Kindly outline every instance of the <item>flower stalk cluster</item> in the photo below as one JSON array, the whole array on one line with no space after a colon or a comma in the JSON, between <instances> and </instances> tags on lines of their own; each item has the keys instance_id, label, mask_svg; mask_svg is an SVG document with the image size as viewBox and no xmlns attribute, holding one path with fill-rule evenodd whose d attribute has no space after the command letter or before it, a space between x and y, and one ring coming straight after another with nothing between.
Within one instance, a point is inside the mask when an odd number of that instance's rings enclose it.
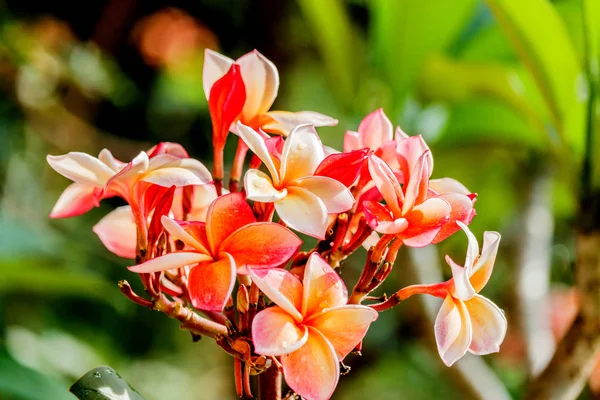
<instances>
[{"instance_id":1,"label":"flower stalk cluster","mask_svg":"<svg viewBox=\"0 0 600 400\"><path fill-rule=\"evenodd\" d=\"M48 156L49 165L73 182L62 194L51 213L52 218L72 217L85 213L108 197L119 196L129 204L113 210L93 228L108 250L132 261L129 269L138 274L146 293L135 293L127 281L118 283L123 294L138 305L157 310L176 320L195 337L208 336L232 356L235 386L238 397L252 398L254 375L259 375L260 398L280 398L280 373L291 390L307 399L329 399L337 386L342 361L358 348L377 315L415 294L426 294L444 299L434 329L440 357L450 366L466 353L485 354L498 351L507 329L503 312L479 293L491 275L501 236L495 232L485 232L482 251L468 226L474 216L476 195L451 178L432 179L433 155L421 136L409 136L393 125L381 109L366 116L356 131L346 132L343 153L323 146L315 127L336 125L338 120L312 111L291 112L270 110L279 89L277 68L256 50L235 61L207 49L203 77L213 125L214 166L211 172L176 143L161 143L125 163L104 149L97 157L75 152L60 156ZM390 296L375 293L393 269L397 254L403 246L420 247L438 243L461 229L468 237L467 255L463 267L447 257L453 276L446 283L406 286ZM363 246L369 253L362 273L350 294L340 276L341 262ZM223 184L225 165L223 150L230 133L237 135L238 144L227 191ZM247 153L251 152L248 169L244 170Z\"/></svg>"}]
</instances>

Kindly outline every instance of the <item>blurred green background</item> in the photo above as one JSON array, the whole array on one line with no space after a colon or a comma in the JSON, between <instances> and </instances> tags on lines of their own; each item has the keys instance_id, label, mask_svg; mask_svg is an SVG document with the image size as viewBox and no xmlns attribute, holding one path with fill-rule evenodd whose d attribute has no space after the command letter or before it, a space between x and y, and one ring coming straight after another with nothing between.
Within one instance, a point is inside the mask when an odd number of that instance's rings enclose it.
<instances>
[{"instance_id":1,"label":"blurred green background","mask_svg":"<svg viewBox=\"0 0 600 400\"><path fill-rule=\"evenodd\" d=\"M234 58L256 48L278 65L282 82L274 109L317 111L340 119L338 127L319 129L324 143L340 149L345 129L355 130L364 115L380 107L409 134L422 134L432 148L435 161L433 177L453 176L479 195L472 229L480 241L484 230L497 230L504 235L494 274L484 293L506 310L510 330L499 354L481 358L467 357L452 368L445 368L434 350L432 321L437 305L413 299L381 315L366 338L362 357L349 356L350 374L341 378L335 399L501 399L521 397L529 378L542 370L574 309L567 290L572 281L573 227L578 201L583 155L599 153L585 144L589 97L596 90L600 40L600 13L594 0L425 0L193 0L169 1L147 0L68 1L4 0L0 6L0 399L75 399L65 390L92 366L111 365L148 399L234 399L232 361L208 338L196 343L174 321L126 301L115 283L122 278L137 283L135 275L125 269L129 262L107 252L90 228L120 201L111 199L82 217L52 221L47 216L67 182L47 166L44 155L80 151L96 154L105 147L124 160L160 141L179 141L196 157L210 165L210 121L201 82L203 50L208 46ZM459 233L438 246L416 251L403 250L385 289L388 293L418 281L435 281L450 275L442 255L463 259L467 240ZM361 251L344 264L344 279L351 288L365 256ZM236 143L230 138L227 161L231 162ZM581 398L592 396L587 388Z\"/></svg>"}]
</instances>

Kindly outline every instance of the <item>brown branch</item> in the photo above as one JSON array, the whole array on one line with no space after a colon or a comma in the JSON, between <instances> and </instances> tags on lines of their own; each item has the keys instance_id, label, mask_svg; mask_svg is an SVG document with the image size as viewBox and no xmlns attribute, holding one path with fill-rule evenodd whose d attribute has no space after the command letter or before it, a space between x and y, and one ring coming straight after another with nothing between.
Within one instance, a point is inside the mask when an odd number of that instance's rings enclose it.
<instances>
[{"instance_id":1,"label":"brown branch","mask_svg":"<svg viewBox=\"0 0 600 400\"><path fill-rule=\"evenodd\" d=\"M582 307L575 321L565 337L560 343L554 356L548 366L541 375L530 384L525 399L575 399L583 389L593 370L597 354L600 350L600 231L579 232L576 239L577 258L576 269L576 283L582 297Z\"/></svg>"},{"instance_id":2,"label":"brown branch","mask_svg":"<svg viewBox=\"0 0 600 400\"><path fill-rule=\"evenodd\" d=\"M258 376L259 390L258 396L259 400L282 400L282 373L274 362L267 370Z\"/></svg>"}]
</instances>

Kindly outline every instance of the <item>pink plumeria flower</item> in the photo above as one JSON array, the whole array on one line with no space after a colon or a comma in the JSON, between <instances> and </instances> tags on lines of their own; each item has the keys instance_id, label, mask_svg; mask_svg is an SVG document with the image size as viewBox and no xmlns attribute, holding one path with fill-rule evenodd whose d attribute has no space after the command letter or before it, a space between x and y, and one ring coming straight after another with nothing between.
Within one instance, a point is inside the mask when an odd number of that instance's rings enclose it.
<instances>
[{"instance_id":1,"label":"pink plumeria flower","mask_svg":"<svg viewBox=\"0 0 600 400\"><path fill-rule=\"evenodd\" d=\"M215 82L224 76L230 69L233 64L238 65L245 85L246 99L238 120L244 124L256 130L260 128L266 132L285 135L298 125L310 123L316 126L333 126L338 124L337 120L319 113L308 111L295 112L277 111L269 111L277 95L279 87L279 75L277 69L273 63L256 50L244 55L235 61L212 50L206 48L203 71L203 85L207 100ZM235 121L231 128L236 129Z\"/></svg>"},{"instance_id":2,"label":"pink plumeria flower","mask_svg":"<svg viewBox=\"0 0 600 400\"><path fill-rule=\"evenodd\" d=\"M441 228L431 243L437 244L461 229L456 222L460 222L464 224L469 225L476 214L474 204L476 200L477 194L471 192L461 183L451 178L442 178L438 179L433 179L429 181L429 193L428 197L435 197L443 199L449 203L451 207L451 211L449 220Z\"/></svg>"},{"instance_id":3,"label":"pink plumeria flower","mask_svg":"<svg viewBox=\"0 0 600 400\"><path fill-rule=\"evenodd\" d=\"M393 140L393 126L391 122L384 112L382 108L380 108L367 115L360 123L357 131L346 131L344 138L343 150L346 152L367 148L375 151L380 148L383 144Z\"/></svg>"},{"instance_id":4,"label":"pink plumeria flower","mask_svg":"<svg viewBox=\"0 0 600 400\"><path fill-rule=\"evenodd\" d=\"M432 286L436 296L444 297L444 301L435 321L435 335L439 354L446 365L450 366L459 359L468 351L477 355L482 355L498 352L507 330L507 322L503 312L492 302L479 294L491 276L500 240L500 234L496 232L485 232L483 246L480 256L478 242L466 225L458 222L462 230L468 235L468 249L464 267L457 264L447 255L446 259L452 270L453 278L444 284Z\"/></svg>"},{"instance_id":5,"label":"pink plumeria flower","mask_svg":"<svg viewBox=\"0 0 600 400\"><path fill-rule=\"evenodd\" d=\"M396 176L389 166L382 159L372 154L369 159L369 171L376 186L386 202L385 206L377 202L371 201L363 201L364 211L368 222L374 230L380 233L394 235L405 244L412 247L422 247L430 244L439 232L444 224L450 220L451 206L446 200L439 197L428 197L429 157L428 150L418 159L405 184L401 186Z\"/></svg>"},{"instance_id":6,"label":"pink plumeria flower","mask_svg":"<svg viewBox=\"0 0 600 400\"><path fill-rule=\"evenodd\" d=\"M328 214L339 213L349 210L354 205L354 198L346 186L337 180L324 176L314 176L315 172L325 157L323 146L313 125L301 125L292 130L284 142L280 157L271 154L263 137L251 128L238 122L238 134L247 145L265 165L271 176L256 169L251 169L246 172L244 183L247 199L260 202L272 202L280 218L291 228L316 238L323 239L328 226Z\"/></svg>"},{"instance_id":7,"label":"pink plumeria flower","mask_svg":"<svg viewBox=\"0 0 600 400\"><path fill-rule=\"evenodd\" d=\"M251 275L254 282L276 304L256 314L252 326L252 336L256 353L269 356L280 356L286 382L296 392L307 400L322 400L330 398L337 384L340 373L339 364L356 346L364 337L371 323L377 319L378 313L369 307L358 305L347 305L347 289L338 274L316 253L312 253L307 262L302 282L291 273L282 269L260 270L251 270Z\"/></svg>"},{"instance_id":8,"label":"pink plumeria flower","mask_svg":"<svg viewBox=\"0 0 600 400\"><path fill-rule=\"evenodd\" d=\"M188 277L188 291L194 307L209 311L222 311L233 289L237 274L248 274L248 268L265 269L278 267L286 263L296 252L302 243L300 239L288 229L276 223L257 222L250 207L241 193L231 193L217 198L211 205L207 213L206 223L177 221L163 215L162 224L167 232L187 245L190 250L176 251L150 260L138 265L129 267L132 272L146 273L183 268L191 265Z\"/></svg>"}]
</instances>

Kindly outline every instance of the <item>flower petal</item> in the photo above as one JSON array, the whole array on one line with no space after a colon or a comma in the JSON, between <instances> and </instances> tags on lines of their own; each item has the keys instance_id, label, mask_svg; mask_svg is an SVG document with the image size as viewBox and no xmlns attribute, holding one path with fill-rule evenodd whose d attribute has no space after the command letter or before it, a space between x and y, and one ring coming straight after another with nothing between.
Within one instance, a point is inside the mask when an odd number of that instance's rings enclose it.
<instances>
[{"instance_id":1,"label":"flower petal","mask_svg":"<svg viewBox=\"0 0 600 400\"><path fill-rule=\"evenodd\" d=\"M369 158L368 166L370 174L374 182L385 201L387 206L395 217L402 217L402 212L400 207L400 203L404 202L404 198L400 184L393 172L387 164L377 156L371 155Z\"/></svg>"},{"instance_id":2,"label":"flower petal","mask_svg":"<svg viewBox=\"0 0 600 400\"><path fill-rule=\"evenodd\" d=\"M454 179L450 178L441 178L439 179L433 179L429 181L429 187L433 190L439 194L448 193L456 193L468 195L472 193L461 183Z\"/></svg>"},{"instance_id":3,"label":"flower petal","mask_svg":"<svg viewBox=\"0 0 600 400\"><path fill-rule=\"evenodd\" d=\"M436 318L434 328L438 351L444 363L448 366L450 366L464 355L468 349L472 339L472 330L468 312L463 302L457 299L454 299L451 295L447 295Z\"/></svg>"},{"instance_id":4,"label":"flower petal","mask_svg":"<svg viewBox=\"0 0 600 400\"><path fill-rule=\"evenodd\" d=\"M384 112L382 108L379 108L366 116L359 125L358 130L361 136L362 147L367 147L373 150L376 150L385 142L393 139L393 127L391 122Z\"/></svg>"},{"instance_id":5,"label":"flower petal","mask_svg":"<svg viewBox=\"0 0 600 400\"><path fill-rule=\"evenodd\" d=\"M416 162L415 166L410 170L408 182L405 182L404 201L402 208L402 215L406 214L416 205L422 202L425 198L427 192L428 186L427 159L429 152L424 152ZM407 170L404 170L406 175Z\"/></svg>"},{"instance_id":6,"label":"flower petal","mask_svg":"<svg viewBox=\"0 0 600 400\"><path fill-rule=\"evenodd\" d=\"M148 171L141 180L166 187L174 186L179 187L191 185L202 185L212 182L212 177L209 171L200 161L189 158L181 158L166 164L154 170Z\"/></svg>"},{"instance_id":7,"label":"flower petal","mask_svg":"<svg viewBox=\"0 0 600 400\"><path fill-rule=\"evenodd\" d=\"M349 130L345 132L343 145L343 149L344 153L347 153L353 151L362 149L366 147L362 145L361 137L359 133L354 131L349 131Z\"/></svg>"},{"instance_id":8,"label":"flower petal","mask_svg":"<svg viewBox=\"0 0 600 400\"><path fill-rule=\"evenodd\" d=\"M471 270L472 269L465 267L456 264L447 254L445 258L448 265L452 268L453 284L453 291L452 295L457 298L464 301L471 299L476 293L469 279Z\"/></svg>"},{"instance_id":9,"label":"flower petal","mask_svg":"<svg viewBox=\"0 0 600 400\"><path fill-rule=\"evenodd\" d=\"M271 356L278 356L288 354L297 350L307 342L308 338L308 331L307 327L301 324L297 324L293 317L280 307L276 306L265 309L258 313L255 317L252 324L252 338L256 354Z\"/></svg>"},{"instance_id":10,"label":"flower petal","mask_svg":"<svg viewBox=\"0 0 600 400\"><path fill-rule=\"evenodd\" d=\"M76 183L91 185L97 187L103 187L108 180L115 174L109 167L96 158L85 153L77 152L71 152L65 155L57 156L48 155L46 160L55 171Z\"/></svg>"},{"instance_id":11,"label":"flower petal","mask_svg":"<svg viewBox=\"0 0 600 400\"><path fill-rule=\"evenodd\" d=\"M191 234L182 226L176 221L166 216L162 216L161 221L163 226L167 232L177 239L181 240L185 244L202 253L209 254L209 251L199 238Z\"/></svg>"},{"instance_id":12,"label":"flower petal","mask_svg":"<svg viewBox=\"0 0 600 400\"><path fill-rule=\"evenodd\" d=\"M355 201L351 193L345 185L338 181L329 177L315 176L309 176L295 181L296 185L309 191L321 199L325 205L328 213L339 213L349 210L353 205Z\"/></svg>"},{"instance_id":13,"label":"flower petal","mask_svg":"<svg viewBox=\"0 0 600 400\"><path fill-rule=\"evenodd\" d=\"M193 306L201 310L221 312L224 308L227 301L233 289L236 279L236 275L235 262L229 254L221 252L219 261L201 263L191 268L188 279L188 290Z\"/></svg>"},{"instance_id":14,"label":"flower petal","mask_svg":"<svg viewBox=\"0 0 600 400\"><path fill-rule=\"evenodd\" d=\"M243 80L246 87L246 102L243 108L241 118L244 122L248 123L257 116L267 112L276 98L279 86L279 77L277 69L273 63L256 50L248 53L236 60L236 64L240 65Z\"/></svg>"},{"instance_id":15,"label":"flower petal","mask_svg":"<svg viewBox=\"0 0 600 400\"><path fill-rule=\"evenodd\" d=\"M224 76L231 67L234 62L233 60L214 51L209 48L205 49L203 70L203 74L202 78L204 91L207 100L208 100L212 86L217 80Z\"/></svg>"},{"instance_id":16,"label":"flower petal","mask_svg":"<svg viewBox=\"0 0 600 400\"><path fill-rule=\"evenodd\" d=\"M311 124L316 127L329 126L334 126L338 124L338 120L320 113L309 111L290 112L286 111L271 111L266 114L271 118L271 121L265 124L261 128L267 132L287 136L296 126L306 124Z\"/></svg>"},{"instance_id":17,"label":"flower petal","mask_svg":"<svg viewBox=\"0 0 600 400\"><path fill-rule=\"evenodd\" d=\"M264 222L260 222L247 225L230 234L220 246L220 251L224 251L230 254L235 260L239 273L243 274L247 273L247 267L255 269L279 267L284 264L297 252L303 242L290 230L276 223Z\"/></svg>"},{"instance_id":18,"label":"flower petal","mask_svg":"<svg viewBox=\"0 0 600 400\"><path fill-rule=\"evenodd\" d=\"M289 387L301 396L307 400L326 400L330 398L333 393L338 382L340 373L339 366L339 362L332 346L323 335L313 328L308 327L309 332L307 342L299 349L287 355L282 356L281 360L285 379Z\"/></svg>"},{"instance_id":19,"label":"flower petal","mask_svg":"<svg viewBox=\"0 0 600 400\"><path fill-rule=\"evenodd\" d=\"M282 199L287 195L287 191L285 188L282 190L278 190L274 188L270 177L261 171L255 169L251 169L246 172L244 179L244 187L246 190L247 199L254 201L265 202L274 202Z\"/></svg>"},{"instance_id":20,"label":"flower petal","mask_svg":"<svg viewBox=\"0 0 600 400\"><path fill-rule=\"evenodd\" d=\"M120 206L103 217L92 229L98 236L106 248L113 253L120 257L131 259L135 259L136 255L136 239L137 231L132 212L130 206Z\"/></svg>"},{"instance_id":21,"label":"flower petal","mask_svg":"<svg viewBox=\"0 0 600 400\"><path fill-rule=\"evenodd\" d=\"M500 351L500 345L503 341L507 330L507 322L505 317L503 311L487 298L476 294L472 299L464 303L468 311L472 327L472 340L469 349L472 354L483 355Z\"/></svg>"},{"instance_id":22,"label":"flower petal","mask_svg":"<svg viewBox=\"0 0 600 400\"><path fill-rule=\"evenodd\" d=\"M318 166L314 173L315 176L322 176L331 178L336 180L348 187L352 185L357 179L363 169L368 158L369 151L363 148L362 150L356 150L345 153L336 153L328 155Z\"/></svg>"},{"instance_id":23,"label":"flower petal","mask_svg":"<svg viewBox=\"0 0 600 400\"><path fill-rule=\"evenodd\" d=\"M325 156L322 143L313 125L300 125L293 129L285 141L282 154L281 175L282 182L290 182L299 178L313 175L318 165L324 160Z\"/></svg>"},{"instance_id":24,"label":"flower petal","mask_svg":"<svg viewBox=\"0 0 600 400\"><path fill-rule=\"evenodd\" d=\"M239 122L237 124L236 133L244 142L248 147L265 165L269 171L275 185L279 185L280 177L278 171L271 157L264 139L260 134L253 129Z\"/></svg>"},{"instance_id":25,"label":"flower petal","mask_svg":"<svg viewBox=\"0 0 600 400\"><path fill-rule=\"evenodd\" d=\"M404 218L400 218L394 219L389 210L379 203L371 201L365 201L363 204L363 210L368 223L375 231L384 234L397 234L403 232L408 226L408 221Z\"/></svg>"},{"instance_id":26,"label":"flower petal","mask_svg":"<svg viewBox=\"0 0 600 400\"><path fill-rule=\"evenodd\" d=\"M466 195L458 193L444 193L436 196L445 200L451 205L451 211L449 220L442 227L440 231L436 236L432 243L438 243L450 236L459 230L460 228L456 222L460 221L461 222L468 225L471 221L475 214L475 210L473 207L473 200Z\"/></svg>"},{"instance_id":27,"label":"flower petal","mask_svg":"<svg viewBox=\"0 0 600 400\"><path fill-rule=\"evenodd\" d=\"M311 326L324 335L334 348L339 359L342 360L350 353L365 336L370 324L378 318L378 313L369 307L358 305L346 305L328 309L312 317L304 323Z\"/></svg>"},{"instance_id":28,"label":"flower petal","mask_svg":"<svg viewBox=\"0 0 600 400\"><path fill-rule=\"evenodd\" d=\"M481 255L473 268L470 279L471 283L478 293L487 283L492 273L495 260L498 250L501 236L498 232L486 231L484 234L484 241Z\"/></svg>"},{"instance_id":29,"label":"flower petal","mask_svg":"<svg viewBox=\"0 0 600 400\"><path fill-rule=\"evenodd\" d=\"M325 204L318 197L307 190L299 187L292 186L288 188L288 195L281 200L274 203L275 209L280 218L291 228L302 233L315 237L319 239L323 239L327 229L327 210Z\"/></svg>"},{"instance_id":30,"label":"flower petal","mask_svg":"<svg viewBox=\"0 0 600 400\"><path fill-rule=\"evenodd\" d=\"M410 213L405 216L409 225L407 229L401 233L401 237L405 245L412 247L422 247L430 244L441 228L442 225L448 221L451 210L450 206L445 200L438 198L432 198L425 201L419 205L414 207Z\"/></svg>"},{"instance_id":31,"label":"flower petal","mask_svg":"<svg viewBox=\"0 0 600 400\"><path fill-rule=\"evenodd\" d=\"M309 257L305 268L303 281L302 312L303 316L308 317L325 309L345 305L347 302L347 290L343 281L337 273L333 269L318 253L314 252Z\"/></svg>"},{"instance_id":32,"label":"flower petal","mask_svg":"<svg viewBox=\"0 0 600 400\"><path fill-rule=\"evenodd\" d=\"M302 321L302 316L300 313L302 301L302 296L303 286L299 279L288 271L283 269L277 269L259 270L249 269L249 273L253 281L268 298L294 318L298 322Z\"/></svg>"},{"instance_id":33,"label":"flower petal","mask_svg":"<svg viewBox=\"0 0 600 400\"><path fill-rule=\"evenodd\" d=\"M173 252L149 260L141 264L128 267L130 271L138 273L148 273L181 268L183 267L213 260L210 256L196 252Z\"/></svg>"},{"instance_id":34,"label":"flower petal","mask_svg":"<svg viewBox=\"0 0 600 400\"><path fill-rule=\"evenodd\" d=\"M99 200L102 189L87 184L75 183L71 183L63 192L54 206L50 214L50 218L64 218L76 216L83 214L90 210L94 207L99 205Z\"/></svg>"},{"instance_id":35,"label":"flower petal","mask_svg":"<svg viewBox=\"0 0 600 400\"><path fill-rule=\"evenodd\" d=\"M98 155L98 159L116 173L123 168L126 164L116 159L108 149L102 149Z\"/></svg>"},{"instance_id":36,"label":"flower petal","mask_svg":"<svg viewBox=\"0 0 600 400\"><path fill-rule=\"evenodd\" d=\"M224 242L227 237L240 228L246 225L256 222L254 215L243 194L244 193L230 193L217 198L211 205L207 213L206 229L209 245L213 254L218 254L219 246Z\"/></svg>"},{"instance_id":37,"label":"flower petal","mask_svg":"<svg viewBox=\"0 0 600 400\"><path fill-rule=\"evenodd\" d=\"M412 174L412 172L420 157L424 154L426 154L426 164L427 178L429 178L433 170L433 159L428 146L420 135L415 136L411 136L401 140L397 140L397 145L396 150L398 155L398 159L402 170ZM398 130L397 135L398 137Z\"/></svg>"},{"instance_id":38,"label":"flower petal","mask_svg":"<svg viewBox=\"0 0 600 400\"><path fill-rule=\"evenodd\" d=\"M459 221L458 220L457 225L466 233L468 241L468 245L467 252L465 260L465 267L469 272L469 276L472 274L475 262L479 256L479 245L477 240L473 234L470 230L466 225Z\"/></svg>"}]
</instances>

